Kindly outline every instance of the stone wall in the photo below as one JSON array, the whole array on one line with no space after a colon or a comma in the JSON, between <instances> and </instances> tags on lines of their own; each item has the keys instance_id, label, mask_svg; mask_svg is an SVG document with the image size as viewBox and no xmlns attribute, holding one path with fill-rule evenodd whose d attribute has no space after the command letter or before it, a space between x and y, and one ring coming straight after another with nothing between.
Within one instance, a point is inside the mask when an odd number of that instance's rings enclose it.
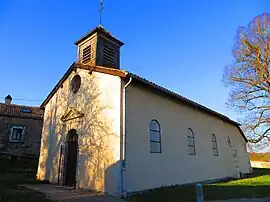
<instances>
[{"instance_id":1,"label":"stone wall","mask_svg":"<svg viewBox=\"0 0 270 202\"><path fill-rule=\"evenodd\" d=\"M0 151L9 152L9 153L25 155L34 155L38 156L39 155L40 145L41 134L42 130L42 126L43 120L39 119L25 118L16 117L0 116ZM10 128L13 126L21 126L25 127L24 137L22 142L11 142L10 139L10 134L11 136Z\"/></svg>"}]
</instances>

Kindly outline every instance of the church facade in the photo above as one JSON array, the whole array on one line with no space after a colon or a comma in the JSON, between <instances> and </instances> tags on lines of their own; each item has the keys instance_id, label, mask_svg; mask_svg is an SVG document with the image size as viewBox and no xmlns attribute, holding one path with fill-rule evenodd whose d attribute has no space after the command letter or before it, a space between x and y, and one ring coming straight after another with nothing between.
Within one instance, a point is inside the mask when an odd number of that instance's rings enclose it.
<instances>
[{"instance_id":1,"label":"church facade","mask_svg":"<svg viewBox=\"0 0 270 202\"><path fill-rule=\"evenodd\" d=\"M249 156L246 150L246 139L238 124L227 117L166 89L130 72L120 69L120 47L124 44L100 26L90 32L75 43L78 47L78 61L73 63L42 104L44 115L40 154L37 178L61 185L70 186L100 191L119 196L138 191L165 186L234 177L238 177L242 173L247 173L251 172Z\"/></svg>"}]
</instances>

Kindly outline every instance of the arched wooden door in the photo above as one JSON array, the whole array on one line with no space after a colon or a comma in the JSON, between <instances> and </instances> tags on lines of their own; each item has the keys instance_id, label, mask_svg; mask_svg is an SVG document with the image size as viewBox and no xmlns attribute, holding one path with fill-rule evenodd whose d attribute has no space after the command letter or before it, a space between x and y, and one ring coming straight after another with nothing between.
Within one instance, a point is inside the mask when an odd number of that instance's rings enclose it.
<instances>
[{"instance_id":1,"label":"arched wooden door","mask_svg":"<svg viewBox=\"0 0 270 202\"><path fill-rule=\"evenodd\" d=\"M77 159L78 141L78 137L77 132L75 129L71 129L68 133L67 135L66 144L66 164L65 181L65 185L68 186L76 186L76 175Z\"/></svg>"}]
</instances>

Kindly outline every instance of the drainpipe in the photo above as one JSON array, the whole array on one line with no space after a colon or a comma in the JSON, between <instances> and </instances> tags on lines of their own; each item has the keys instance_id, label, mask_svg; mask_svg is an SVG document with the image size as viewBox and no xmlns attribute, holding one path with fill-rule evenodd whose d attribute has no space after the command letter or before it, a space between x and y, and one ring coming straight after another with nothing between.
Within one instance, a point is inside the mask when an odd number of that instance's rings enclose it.
<instances>
[{"instance_id":1,"label":"drainpipe","mask_svg":"<svg viewBox=\"0 0 270 202\"><path fill-rule=\"evenodd\" d=\"M125 131L126 133L125 124L125 111L126 93L126 89L131 82L132 81L132 77L130 77L128 82L127 82L123 88L122 107L122 131L121 138L122 142L121 149L122 153L121 160L121 196L123 199L124 195L124 175L126 160L126 136Z\"/></svg>"}]
</instances>

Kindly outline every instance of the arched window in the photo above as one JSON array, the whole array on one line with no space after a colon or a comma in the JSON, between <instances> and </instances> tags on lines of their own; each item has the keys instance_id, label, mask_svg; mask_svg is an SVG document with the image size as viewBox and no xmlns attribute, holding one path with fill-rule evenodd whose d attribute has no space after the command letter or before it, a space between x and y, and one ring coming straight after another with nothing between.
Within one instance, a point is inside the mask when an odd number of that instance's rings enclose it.
<instances>
[{"instance_id":1,"label":"arched window","mask_svg":"<svg viewBox=\"0 0 270 202\"><path fill-rule=\"evenodd\" d=\"M157 120L152 120L149 125L150 135L150 152L153 153L161 153L161 132L160 125Z\"/></svg>"},{"instance_id":2,"label":"arched window","mask_svg":"<svg viewBox=\"0 0 270 202\"><path fill-rule=\"evenodd\" d=\"M227 143L229 147L232 147L231 143L231 139L230 136L227 136Z\"/></svg>"},{"instance_id":3,"label":"arched window","mask_svg":"<svg viewBox=\"0 0 270 202\"><path fill-rule=\"evenodd\" d=\"M213 154L214 156L218 156L218 152L217 143L216 137L213 133L212 136L212 140Z\"/></svg>"},{"instance_id":4,"label":"arched window","mask_svg":"<svg viewBox=\"0 0 270 202\"><path fill-rule=\"evenodd\" d=\"M194 134L191 128L188 128L188 133L187 137L188 145L188 149L189 155L194 155L196 154L195 149L195 141Z\"/></svg>"}]
</instances>

